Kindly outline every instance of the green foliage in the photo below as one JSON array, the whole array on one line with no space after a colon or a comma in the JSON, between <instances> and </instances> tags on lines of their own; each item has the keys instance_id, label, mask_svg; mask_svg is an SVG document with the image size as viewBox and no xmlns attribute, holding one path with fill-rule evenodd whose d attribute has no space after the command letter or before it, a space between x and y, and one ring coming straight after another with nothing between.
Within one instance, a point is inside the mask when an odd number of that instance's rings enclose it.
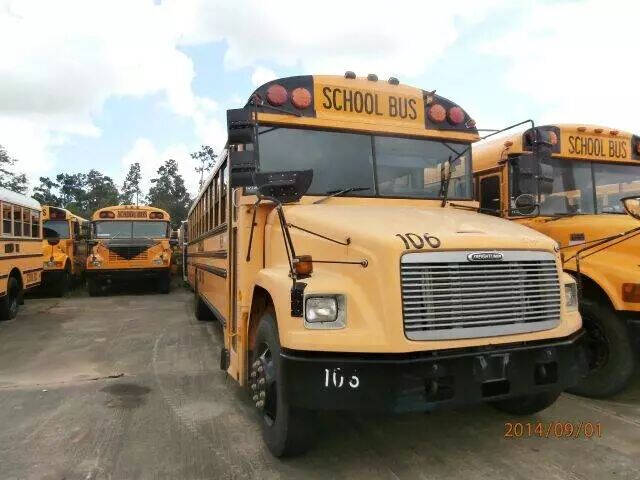
<instances>
[{"instance_id":1,"label":"green foliage","mask_svg":"<svg viewBox=\"0 0 640 480\"><path fill-rule=\"evenodd\" d=\"M142 178L140 163L136 162L131 165L123 184L120 196L120 200L121 204L138 204L141 194L140 182Z\"/></svg>"},{"instance_id":2,"label":"green foliage","mask_svg":"<svg viewBox=\"0 0 640 480\"><path fill-rule=\"evenodd\" d=\"M176 228L180 225L180 221L186 219L191 200L186 188L183 178L178 171L178 167L177 162L173 159L168 159L157 171L158 176L151 180L152 185L147 196L147 200L149 204L163 209L167 211L171 217L173 227Z\"/></svg>"},{"instance_id":3,"label":"green foliage","mask_svg":"<svg viewBox=\"0 0 640 480\"><path fill-rule=\"evenodd\" d=\"M218 156L214 151L212 147L207 145L201 145L201 149L197 152L191 153L191 158L198 161L200 164L194 169L199 175L200 173L199 188L201 189L205 180L207 173L214 167L215 161Z\"/></svg>"},{"instance_id":4,"label":"green foliage","mask_svg":"<svg viewBox=\"0 0 640 480\"><path fill-rule=\"evenodd\" d=\"M33 198L43 205L57 206L62 207L62 202L60 198L56 193L60 186L59 184L47 177L39 177L40 184L34 188Z\"/></svg>"},{"instance_id":5,"label":"green foliage","mask_svg":"<svg viewBox=\"0 0 640 480\"><path fill-rule=\"evenodd\" d=\"M6 188L13 191L24 194L28 191L28 181L25 173L17 174L12 171L12 167L16 164L16 159L12 158L7 152L0 144L0 187Z\"/></svg>"},{"instance_id":6,"label":"green foliage","mask_svg":"<svg viewBox=\"0 0 640 480\"><path fill-rule=\"evenodd\" d=\"M95 211L106 206L115 205L119 204L119 193L115 184L111 178L106 176L94 169L86 173L84 187L85 191L84 200L84 205L85 209L83 217L87 218Z\"/></svg>"}]
</instances>

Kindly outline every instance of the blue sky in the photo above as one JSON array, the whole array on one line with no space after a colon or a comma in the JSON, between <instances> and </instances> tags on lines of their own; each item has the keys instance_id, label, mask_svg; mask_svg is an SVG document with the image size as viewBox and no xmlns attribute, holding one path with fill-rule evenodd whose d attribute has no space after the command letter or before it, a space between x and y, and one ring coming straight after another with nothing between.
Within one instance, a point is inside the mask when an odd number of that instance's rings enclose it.
<instances>
[{"instance_id":1,"label":"blue sky","mask_svg":"<svg viewBox=\"0 0 640 480\"><path fill-rule=\"evenodd\" d=\"M462 1L433 4L426 2L323 2L312 8L294 1L236 2L193 0L59 0L55 2L24 0L0 0L0 141L20 162L19 166L35 183L38 176L98 168L120 183L130 163L141 162L146 183L163 160L176 157L194 195L197 181L189 155L203 143L223 147L225 110L242 105L256 85L276 77L303 74L341 74L348 69L362 75L397 76L404 83L436 91L462 105L484 128L498 128L530 117L539 122L595 123L640 133L637 55L635 32L640 9L633 1L485 2Z\"/></svg>"}]
</instances>

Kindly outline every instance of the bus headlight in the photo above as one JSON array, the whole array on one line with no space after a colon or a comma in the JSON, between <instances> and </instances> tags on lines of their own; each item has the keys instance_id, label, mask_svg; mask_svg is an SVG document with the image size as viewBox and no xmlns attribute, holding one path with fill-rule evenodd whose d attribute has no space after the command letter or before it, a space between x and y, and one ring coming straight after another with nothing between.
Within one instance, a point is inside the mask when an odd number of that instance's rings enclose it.
<instances>
[{"instance_id":1,"label":"bus headlight","mask_svg":"<svg viewBox=\"0 0 640 480\"><path fill-rule=\"evenodd\" d=\"M346 324L346 304L344 295L320 295L314 294L305 297L305 327L315 329L322 329L343 328Z\"/></svg>"},{"instance_id":2,"label":"bus headlight","mask_svg":"<svg viewBox=\"0 0 640 480\"><path fill-rule=\"evenodd\" d=\"M565 283L564 288L565 286L565 292L566 306L567 310L576 310L578 307L578 297L577 282L572 282L570 283Z\"/></svg>"}]
</instances>

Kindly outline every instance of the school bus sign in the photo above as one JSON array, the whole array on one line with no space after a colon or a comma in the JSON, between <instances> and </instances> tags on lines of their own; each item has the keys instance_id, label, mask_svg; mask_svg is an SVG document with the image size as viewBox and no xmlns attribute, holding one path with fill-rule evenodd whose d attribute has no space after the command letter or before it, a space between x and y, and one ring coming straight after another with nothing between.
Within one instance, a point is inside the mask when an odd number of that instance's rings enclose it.
<instances>
[{"instance_id":1,"label":"school bus sign","mask_svg":"<svg viewBox=\"0 0 640 480\"><path fill-rule=\"evenodd\" d=\"M567 131L561 133L561 154L563 157L596 160L619 160L623 161L632 159L631 136L612 136L609 134L596 135L583 133L578 131Z\"/></svg>"}]
</instances>

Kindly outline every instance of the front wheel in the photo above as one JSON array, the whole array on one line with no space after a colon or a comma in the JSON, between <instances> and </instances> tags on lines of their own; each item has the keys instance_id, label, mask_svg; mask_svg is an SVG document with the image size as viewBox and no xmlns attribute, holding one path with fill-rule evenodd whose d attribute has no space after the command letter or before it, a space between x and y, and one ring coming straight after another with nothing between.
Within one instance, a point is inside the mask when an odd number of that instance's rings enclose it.
<instances>
[{"instance_id":1,"label":"front wheel","mask_svg":"<svg viewBox=\"0 0 640 480\"><path fill-rule=\"evenodd\" d=\"M162 274L158 279L157 283L158 291L163 294L167 294L170 293L171 283L171 277L169 273L165 274Z\"/></svg>"},{"instance_id":2,"label":"front wheel","mask_svg":"<svg viewBox=\"0 0 640 480\"><path fill-rule=\"evenodd\" d=\"M0 320L9 320L15 318L18 312L20 297L20 287L18 281L13 277L9 277L7 284L7 289L6 294L0 300Z\"/></svg>"},{"instance_id":3,"label":"front wheel","mask_svg":"<svg viewBox=\"0 0 640 480\"><path fill-rule=\"evenodd\" d=\"M611 307L605 306L589 300L585 300L580 304L580 309L583 320L583 326L587 334L587 354L589 365L589 372L577 385L567 390L571 393L583 396L597 398L605 398L613 395L624 389L629 383L635 370L636 360L630 333L626 323Z\"/></svg>"},{"instance_id":4,"label":"front wheel","mask_svg":"<svg viewBox=\"0 0 640 480\"><path fill-rule=\"evenodd\" d=\"M551 392L546 392L490 402L491 405L498 410L514 415L530 415L541 411L552 405L560 395L561 392L555 391L549 391Z\"/></svg>"},{"instance_id":5,"label":"front wheel","mask_svg":"<svg viewBox=\"0 0 640 480\"><path fill-rule=\"evenodd\" d=\"M282 376L279 338L274 313L266 312L262 317L257 331L255 346L253 352L250 376L250 392L260 414L264 441L272 454L277 457L291 456L301 454L310 448L314 440L313 419L313 412L292 407L284 396L282 386Z\"/></svg>"},{"instance_id":6,"label":"front wheel","mask_svg":"<svg viewBox=\"0 0 640 480\"><path fill-rule=\"evenodd\" d=\"M56 296L60 297L64 297L68 292L70 288L72 279L71 280L71 275L69 271L65 269L62 273L58 283L55 288L55 292Z\"/></svg>"},{"instance_id":7,"label":"front wheel","mask_svg":"<svg viewBox=\"0 0 640 480\"><path fill-rule=\"evenodd\" d=\"M89 294L92 298L93 297L99 296L102 292L101 286L97 279L92 278L88 278L88 288Z\"/></svg>"}]
</instances>

